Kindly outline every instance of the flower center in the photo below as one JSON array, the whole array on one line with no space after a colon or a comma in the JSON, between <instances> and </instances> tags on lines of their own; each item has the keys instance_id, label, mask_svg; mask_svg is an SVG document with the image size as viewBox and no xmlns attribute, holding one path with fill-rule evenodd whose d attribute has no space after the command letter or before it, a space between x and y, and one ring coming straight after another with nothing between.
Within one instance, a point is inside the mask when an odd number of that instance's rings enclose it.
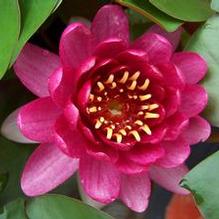
<instances>
[{"instance_id":1,"label":"flower center","mask_svg":"<svg viewBox=\"0 0 219 219\"><path fill-rule=\"evenodd\" d=\"M143 77L139 71L131 74L127 71L120 74L110 74L106 77L98 78L94 83L89 96L89 101L86 110L89 120L96 130L100 132L108 139L118 143L125 142L132 140L140 141L142 135L151 135L152 131L150 127L151 120L157 120L160 116L158 111L159 107L159 104L155 103L149 89L150 81L149 79Z\"/></svg>"}]
</instances>

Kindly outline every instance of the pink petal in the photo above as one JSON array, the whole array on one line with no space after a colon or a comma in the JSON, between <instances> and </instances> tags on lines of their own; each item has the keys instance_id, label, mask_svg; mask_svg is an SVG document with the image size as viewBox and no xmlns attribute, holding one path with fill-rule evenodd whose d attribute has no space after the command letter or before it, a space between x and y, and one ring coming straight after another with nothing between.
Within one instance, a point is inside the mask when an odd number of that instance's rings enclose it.
<instances>
[{"instance_id":1,"label":"pink petal","mask_svg":"<svg viewBox=\"0 0 219 219\"><path fill-rule=\"evenodd\" d=\"M199 142L203 142L207 140L211 133L211 129L210 125L206 120L199 116L195 116L197 117L194 117L189 120L189 124L188 126L182 134L181 136L187 141L190 145L195 144Z\"/></svg>"},{"instance_id":2,"label":"pink petal","mask_svg":"<svg viewBox=\"0 0 219 219\"><path fill-rule=\"evenodd\" d=\"M198 82L204 77L207 72L208 67L206 61L198 54L194 52L178 52L173 55L172 60L185 76L186 83L192 84L196 84Z\"/></svg>"},{"instance_id":3,"label":"pink petal","mask_svg":"<svg viewBox=\"0 0 219 219\"><path fill-rule=\"evenodd\" d=\"M81 154L88 143L78 129L77 125L78 121L78 111L76 107L72 106L71 112L72 114L70 119L71 123L69 123L64 115L61 115L57 120L55 125L56 137L56 142L57 144L63 152L67 154L68 156L77 157L77 158L81 156Z\"/></svg>"},{"instance_id":4,"label":"pink petal","mask_svg":"<svg viewBox=\"0 0 219 219\"><path fill-rule=\"evenodd\" d=\"M97 160L90 156L88 156L84 155L80 160L79 172L81 183L85 191L90 197L99 202L107 204L113 201L118 197L120 188L120 180L119 175L116 169L110 162L103 160Z\"/></svg>"},{"instance_id":5,"label":"pink petal","mask_svg":"<svg viewBox=\"0 0 219 219\"><path fill-rule=\"evenodd\" d=\"M137 212L142 212L147 208L151 191L151 185L150 180L147 173L140 173L142 174L130 175L126 175L122 174L121 177L121 184L120 197L121 199L128 207Z\"/></svg>"},{"instance_id":6,"label":"pink petal","mask_svg":"<svg viewBox=\"0 0 219 219\"><path fill-rule=\"evenodd\" d=\"M32 92L36 95L40 97L48 96L49 95L48 88L48 79L52 72L54 72L60 65L60 61L58 56L46 50L40 48L34 45L28 43L25 46L17 59L16 64L15 62L14 69L16 74L24 85Z\"/></svg>"},{"instance_id":7,"label":"pink petal","mask_svg":"<svg viewBox=\"0 0 219 219\"><path fill-rule=\"evenodd\" d=\"M151 179L161 186L170 191L176 193L185 195L190 193L186 190L180 187L179 184L183 177L187 174L188 170L186 166L185 165L181 165L174 168L163 168L155 166L151 167L149 171L149 175Z\"/></svg>"},{"instance_id":8,"label":"pink petal","mask_svg":"<svg viewBox=\"0 0 219 219\"><path fill-rule=\"evenodd\" d=\"M164 79L164 83L168 88L172 88L183 89L185 85L184 75L173 65L169 63L163 63L156 66L158 69L163 75Z\"/></svg>"},{"instance_id":9,"label":"pink petal","mask_svg":"<svg viewBox=\"0 0 219 219\"><path fill-rule=\"evenodd\" d=\"M17 125L17 120L18 114L20 110L20 108L13 112L6 118L1 127L1 134L8 139L16 142L23 143L37 143L34 141L32 141L26 138L21 132L21 131Z\"/></svg>"},{"instance_id":10,"label":"pink petal","mask_svg":"<svg viewBox=\"0 0 219 219\"><path fill-rule=\"evenodd\" d=\"M172 47L168 40L167 40L163 37L157 34L151 33L145 33L144 35L139 38L133 43L132 48L142 50L148 53L148 55L150 62L154 64L162 62L164 62L164 63L169 61L172 54Z\"/></svg>"},{"instance_id":11,"label":"pink petal","mask_svg":"<svg viewBox=\"0 0 219 219\"><path fill-rule=\"evenodd\" d=\"M127 152L127 156L130 160L130 162L135 162L141 165L146 165L146 166L150 164L155 162L158 159L164 156L164 149L159 145L150 144L147 144L143 145L136 145L131 151Z\"/></svg>"},{"instance_id":12,"label":"pink petal","mask_svg":"<svg viewBox=\"0 0 219 219\"><path fill-rule=\"evenodd\" d=\"M54 137L54 125L56 120L60 114L60 111L52 101L50 97L47 97L43 98L37 99L29 103L22 107L20 111L18 116L17 123L23 135L28 138L35 141L42 142L52 142Z\"/></svg>"},{"instance_id":13,"label":"pink petal","mask_svg":"<svg viewBox=\"0 0 219 219\"><path fill-rule=\"evenodd\" d=\"M133 161L130 161L129 157L124 153L126 152L121 152L123 153L120 153L119 159L118 159L116 163L115 163L119 171L125 174L134 174L141 173L147 170L148 169L148 165L145 165L139 164Z\"/></svg>"},{"instance_id":14,"label":"pink petal","mask_svg":"<svg viewBox=\"0 0 219 219\"><path fill-rule=\"evenodd\" d=\"M176 140L179 135L188 127L189 119L184 114L180 113L175 113L174 115L168 118L166 122L167 124L167 129L166 134L164 139L167 141L171 141Z\"/></svg>"},{"instance_id":15,"label":"pink petal","mask_svg":"<svg viewBox=\"0 0 219 219\"><path fill-rule=\"evenodd\" d=\"M96 56L100 58L113 58L118 54L127 49L127 44L126 44L120 39L114 38L110 38L112 39L109 39L100 43L96 48L94 54Z\"/></svg>"},{"instance_id":16,"label":"pink petal","mask_svg":"<svg viewBox=\"0 0 219 219\"><path fill-rule=\"evenodd\" d=\"M70 73L74 74L74 71L77 71L83 63L84 62L89 58L92 50L92 38L91 33L88 27L81 23L73 23L67 27L62 35L60 42L60 55L61 61L63 65L64 71L71 71L68 73Z\"/></svg>"},{"instance_id":17,"label":"pink petal","mask_svg":"<svg viewBox=\"0 0 219 219\"><path fill-rule=\"evenodd\" d=\"M93 34L94 34L96 41L97 44L110 38L117 38L121 39L127 43L129 42L129 28L128 19L125 13L122 8L122 7L115 5L105 5L98 11L93 21L91 29Z\"/></svg>"},{"instance_id":18,"label":"pink petal","mask_svg":"<svg viewBox=\"0 0 219 219\"><path fill-rule=\"evenodd\" d=\"M78 167L78 160L70 158L61 152L55 145L51 144L41 144L33 153L28 160L25 166L22 176L21 181L21 185L22 189L26 195L31 196L35 196L40 195L46 193L50 191L62 183L74 174Z\"/></svg>"},{"instance_id":19,"label":"pink petal","mask_svg":"<svg viewBox=\"0 0 219 219\"><path fill-rule=\"evenodd\" d=\"M59 106L63 108L70 102L72 101L72 97L78 92L77 89L78 81L80 77L81 76L95 65L95 59L88 59L87 61L83 63L83 64L77 72L74 72L74 74L66 75L66 72L64 73L62 68L57 69L50 77L48 82L50 95L55 103Z\"/></svg>"},{"instance_id":20,"label":"pink petal","mask_svg":"<svg viewBox=\"0 0 219 219\"><path fill-rule=\"evenodd\" d=\"M181 34L183 30L182 26L181 28L180 26L176 31L172 32L167 32L159 26L158 25L154 25L152 26L148 29L147 33L155 33L160 35L167 39L172 45L173 46L173 50L175 50L177 47L180 41Z\"/></svg>"},{"instance_id":21,"label":"pink petal","mask_svg":"<svg viewBox=\"0 0 219 219\"><path fill-rule=\"evenodd\" d=\"M163 147L165 151L165 155L160 159L156 162L156 164L162 167L168 168L172 168L177 166L183 163L187 159L190 154L190 147L187 142L183 138L179 137L174 141L168 141L164 142L161 144Z\"/></svg>"},{"instance_id":22,"label":"pink petal","mask_svg":"<svg viewBox=\"0 0 219 219\"><path fill-rule=\"evenodd\" d=\"M86 194L81 184L78 173L77 176L77 182L78 188L80 195L81 198L83 202L84 203L93 207L97 209L100 209L104 207L106 205L104 204L103 204L94 200Z\"/></svg>"},{"instance_id":23,"label":"pink petal","mask_svg":"<svg viewBox=\"0 0 219 219\"><path fill-rule=\"evenodd\" d=\"M195 116L201 112L202 112L205 107L206 107L208 99L208 97L207 93L204 88L199 85L196 84L192 85L187 84L185 87L185 88L182 93L181 100L180 112L184 113L187 117L191 117Z\"/></svg>"}]
</instances>

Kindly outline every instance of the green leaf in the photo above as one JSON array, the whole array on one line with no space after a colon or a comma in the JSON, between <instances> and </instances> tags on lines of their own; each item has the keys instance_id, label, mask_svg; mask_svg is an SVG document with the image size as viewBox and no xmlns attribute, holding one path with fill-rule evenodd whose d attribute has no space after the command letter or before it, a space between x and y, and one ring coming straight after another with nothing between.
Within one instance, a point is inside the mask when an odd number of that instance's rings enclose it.
<instances>
[{"instance_id":1,"label":"green leaf","mask_svg":"<svg viewBox=\"0 0 219 219\"><path fill-rule=\"evenodd\" d=\"M219 217L219 191L218 187L219 183L219 175L218 171L219 163L219 152L217 152L209 157L205 160L203 161L193 169L185 176L181 183L181 186L188 189L192 192L199 207L206 219L218 219Z\"/></svg>"},{"instance_id":2,"label":"green leaf","mask_svg":"<svg viewBox=\"0 0 219 219\"><path fill-rule=\"evenodd\" d=\"M211 10L209 0L160 0L149 0L153 5L162 11L169 15L173 17L181 20L193 22L204 21L208 19L214 12Z\"/></svg>"},{"instance_id":3,"label":"green leaf","mask_svg":"<svg viewBox=\"0 0 219 219\"><path fill-rule=\"evenodd\" d=\"M41 219L39 218L46 219L74 219L72 218L79 219L112 219L112 217L103 212L100 211L87 205L86 205L79 201L62 195L46 195L44 196L38 197L27 201L26 206L26 210L27 216L31 219Z\"/></svg>"},{"instance_id":4,"label":"green leaf","mask_svg":"<svg viewBox=\"0 0 219 219\"><path fill-rule=\"evenodd\" d=\"M54 10L60 5L61 1L62 0L48 0L44 1L40 0L19 0L20 7L22 20L21 31L19 39L15 49L14 50L13 56L11 60L11 65L13 64L17 56L21 50L24 45L43 23Z\"/></svg>"},{"instance_id":5,"label":"green leaf","mask_svg":"<svg viewBox=\"0 0 219 219\"><path fill-rule=\"evenodd\" d=\"M216 11L219 12L219 1L217 0L211 0L211 8Z\"/></svg>"},{"instance_id":6,"label":"green leaf","mask_svg":"<svg viewBox=\"0 0 219 219\"><path fill-rule=\"evenodd\" d=\"M8 180L8 173L3 173L1 174L0 175L0 193L4 190L7 184Z\"/></svg>"},{"instance_id":7,"label":"green leaf","mask_svg":"<svg viewBox=\"0 0 219 219\"><path fill-rule=\"evenodd\" d=\"M205 115L212 125L219 127L219 97L218 93L219 83L219 43L218 39L219 33L219 15L215 15L215 16L209 19L193 36L186 47L186 50L196 51L197 52L204 57L208 64L209 69L208 73L202 83L205 88L207 89L209 97L208 106L205 111Z\"/></svg>"},{"instance_id":8,"label":"green leaf","mask_svg":"<svg viewBox=\"0 0 219 219\"><path fill-rule=\"evenodd\" d=\"M20 14L18 0L0 0L0 28L1 26L0 36L0 79L2 78L8 67L14 47L18 39L20 30Z\"/></svg>"},{"instance_id":9,"label":"green leaf","mask_svg":"<svg viewBox=\"0 0 219 219\"><path fill-rule=\"evenodd\" d=\"M183 22L177 19L171 17L159 10L147 1L145 0L115 0L116 2L133 10L146 17L152 21L156 23L166 30L170 32L175 31Z\"/></svg>"},{"instance_id":10,"label":"green leaf","mask_svg":"<svg viewBox=\"0 0 219 219\"><path fill-rule=\"evenodd\" d=\"M5 206L4 205L3 211L0 215L0 219L30 219L26 217L25 208L25 204L23 199L18 199L10 203Z\"/></svg>"}]
</instances>

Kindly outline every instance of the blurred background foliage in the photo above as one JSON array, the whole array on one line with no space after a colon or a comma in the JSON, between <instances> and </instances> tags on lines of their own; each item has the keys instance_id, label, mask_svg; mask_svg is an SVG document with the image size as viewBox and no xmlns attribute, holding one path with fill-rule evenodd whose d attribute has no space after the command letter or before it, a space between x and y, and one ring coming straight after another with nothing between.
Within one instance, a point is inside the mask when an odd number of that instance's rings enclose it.
<instances>
[{"instance_id":1,"label":"blurred background foliage","mask_svg":"<svg viewBox=\"0 0 219 219\"><path fill-rule=\"evenodd\" d=\"M113 2L109 0L62 0L6 0L0 0L0 25L1 29L0 36L0 75L1 79L0 84L0 124L15 109L35 98L17 79L11 67L24 44L28 41L58 54L58 48L60 36L69 22L79 20L86 22L92 19L97 11L102 5ZM131 211L118 201L102 209L110 215L93 209L66 196L80 199L75 176L50 193L63 194L61 195L46 195L38 198L30 199L24 196L20 188L20 175L25 162L36 146L20 144L9 141L0 135L0 219L50 219L54 218L63 219L74 218L81 219L86 218L109 219L111 214L114 218L125 219L163 219L166 207L172 194L155 185L154 184L150 205L146 212L138 214ZM210 95L209 107L204 114L214 126L219 126L219 97L218 93L219 79L219 18L216 12L219 11L219 0L166 0L115 0L115 2L122 5L127 12L130 22L131 38L134 39L146 31L148 27L156 23L167 31L173 31L182 25L185 29L178 50L195 50L205 57L209 64L209 74L203 83ZM203 160L204 161L192 170L185 178L181 185L191 190L201 210L207 219L219 219L219 188L219 175L217 167L219 166L219 154L215 153L206 160L205 158L218 150L219 146L219 128L213 128L213 133L209 141L192 147L193 151L187 163L191 169Z\"/></svg>"}]
</instances>

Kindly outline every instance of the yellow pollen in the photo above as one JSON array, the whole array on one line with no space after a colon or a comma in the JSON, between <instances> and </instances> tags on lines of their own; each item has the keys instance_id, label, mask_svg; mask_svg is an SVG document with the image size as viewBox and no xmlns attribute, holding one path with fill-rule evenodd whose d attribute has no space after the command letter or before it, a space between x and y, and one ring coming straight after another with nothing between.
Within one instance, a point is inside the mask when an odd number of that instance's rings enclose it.
<instances>
[{"instance_id":1,"label":"yellow pollen","mask_svg":"<svg viewBox=\"0 0 219 219\"><path fill-rule=\"evenodd\" d=\"M104 95L107 96L109 94L106 92L104 92Z\"/></svg>"},{"instance_id":2,"label":"yellow pollen","mask_svg":"<svg viewBox=\"0 0 219 219\"><path fill-rule=\"evenodd\" d=\"M126 133L125 129L120 129L119 132L121 134L124 136L128 135L127 134L127 131Z\"/></svg>"},{"instance_id":3,"label":"yellow pollen","mask_svg":"<svg viewBox=\"0 0 219 219\"><path fill-rule=\"evenodd\" d=\"M127 71L125 71L122 78L119 80L120 81L118 82L123 84L127 82L125 81L127 81L129 76L129 72Z\"/></svg>"},{"instance_id":4,"label":"yellow pollen","mask_svg":"<svg viewBox=\"0 0 219 219\"><path fill-rule=\"evenodd\" d=\"M141 139L139 133L135 130L132 131L131 132L130 130L129 135L133 135L137 142L138 140L138 143Z\"/></svg>"},{"instance_id":5,"label":"yellow pollen","mask_svg":"<svg viewBox=\"0 0 219 219\"><path fill-rule=\"evenodd\" d=\"M148 125L144 124L141 128L140 126L140 130L143 130L146 134L151 135L152 133Z\"/></svg>"},{"instance_id":6,"label":"yellow pollen","mask_svg":"<svg viewBox=\"0 0 219 219\"><path fill-rule=\"evenodd\" d=\"M112 83L114 79L114 75L112 74L110 74L107 80L106 82L105 80L105 84L111 84Z\"/></svg>"},{"instance_id":7,"label":"yellow pollen","mask_svg":"<svg viewBox=\"0 0 219 219\"><path fill-rule=\"evenodd\" d=\"M133 80L133 81L137 80L140 75L140 71L138 71L134 73L129 79L129 80Z\"/></svg>"},{"instance_id":8,"label":"yellow pollen","mask_svg":"<svg viewBox=\"0 0 219 219\"><path fill-rule=\"evenodd\" d=\"M97 99L100 103L102 101L102 97L98 96L100 97L97 97Z\"/></svg>"},{"instance_id":9,"label":"yellow pollen","mask_svg":"<svg viewBox=\"0 0 219 219\"><path fill-rule=\"evenodd\" d=\"M97 112L97 107L95 106L92 107L87 110L91 113Z\"/></svg>"},{"instance_id":10,"label":"yellow pollen","mask_svg":"<svg viewBox=\"0 0 219 219\"><path fill-rule=\"evenodd\" d=\"M146 79L143 85L137 87L140 88L138 89L145 91L148 87L150 82L149 79Z\"/></svg>"},{"instance_id":11,"label":"yellow pollen","mask_svg":"<svg viewBox=\"0 0 219 219\"><path fill-rule=\"evenodd\" d=\"M121 93L125 91L122 89L119 90L120 94Z\"/></svg>"},{"instance_id":12,"label":"yellow pollen","mask_svg":"<svg viewBox=\"0 0 219 219\"><path fill-rule=\"evenodd\" d=\"M138 97L137 95L133 95L133 97L135 100L139 98Z\"/></svg>"},{"instance_id":13,"label":"yellow pollen","mask_svg":"<svg viewBox=\"0 0 219 219\"><path fill-rule=\"evenodd\" d=\"M112 82L111 86L111 90L112 89L116 88L117 85L116 82Z\"/></svg>"},{"instance_id":14,"label":"yellow pollen","mask_svg":"<svg viewBox=\"0 0 219 219\"><path fill-rule=\"evenodd\" d=\"M144 115L144 112L142 111L140 111L136 114L139 115Z\"/></svg>"},{"instance_id":15,"label":"yellow pollen","mask_svg":"<svg viewBox=\"0 0 219 219\"><path fill-rule=\"evenodd\" d=\"M94 95L92 94L89 95L89 100L92 102L94 99Z\"/></svg>"},{"instance_id":16,"label":"yellow pollen","mask_svg":"<svg viewBox=\"0 0 219 219\"><path fill-rule=\"evenodd\" d=\"M153 96L151 94L148 94L144 95L140 95L139 97L141 101L144 101L149 99Z\"/></svg>"},{"instance_id":17,"label":"yellow pollen","mask_svg":"<svg viewBox=\"0 0 219 219\"><path fill-rule=\"evenodd\" d=\"M117 143L121 143L122 141L122 135L117 133L116 132L113 136L117 137L116 138Z\"/></svg>"},{"instance_id":18,"label":"yellow pollen","mask_svg":"<svg viewBox=\"0 0 219 219\"><path fill-rule=\"evenodd\" d=\"M144 123L140 120L136 120L134 123L140 126L144 125L142 124Z\"/></svg>"},{"instance_id":19,"label":"yellow pollen","mask_svg":"<svg viewBox=\"0 0 219 219\"><path fill-rule=\"evenodd\" d=\"M100 106L97 108L99 112L100 110L101 112L102 108Z\"/></svg>"},{"instance_id":20,"label":"yellow pollen","mask_svg":"<svg viewBox=\"0 0 219 219\"><path fill-rule=\"evenodd\" d=\"M151 111L158 108L160 106L157 104L152 104L150 105L149 106L149 111Z\"/></svg>"},{"instance_id":21,"label":"yellow pollen","mask_svg":"<svg viewBox=\"0 0 219 219\"><path fill-rule=\"evenodd\" d=\"M111 139L112 138L113 130L113 129L108 127L107 129L106 127L107 133L106 139L107 137L107 139Z\"/></svg>"},{"instance_id":22,"label":"yellow pollen","mask_svg":"<svg viewBox=\"0 0 219 219\"><path fill-rule=\"evenodd\" d=\"M105 88L102 82L97 82L97 86L98 86L100 92L104 90Z\"/></svg>"},{"instance_id":23,"label":"yellow pollen","mask_svg":"<svg viewBox=\"0 0 219 219\"><path fill-rule=\"evenodd\" d=\"M128 95L128 98L131 99L134 97L132 95Z\"/></svg>"},{"instance_id":24,"label":"yellow pollen","mask_svg":"<svg viewBox=\"0 0 219 219\"><path fill-rule=\"evenodd\" d=\"M142 105L141 108L141 110L145 110L149 109L149 106L147 105Z\"/></svg>"},{"instance_id":25,"label":"yellow pollen","mask_svg":"<svg viewBox=\"0 0 219 219\"><path fill-rule=\"evenodd\" d=\"M151 113L147 112L144 117L145 119L150 118L158 118L161 116L159 114L155 113Z\"/></svg>"},{"instance_id":26,"label":"yellow pollen","mask_svg":"<svg viewBox=\"0 0 219 219\"><path fill-rule=\"evenodd\" d=\"M95 129L99 129L102 125L102 122L99 120L97 120L95 124Z\"/></svg>"},{"instance_id":27,"label":"yellow pollen","mask_svg":"<svg viewBox=\"0 0 219 219\"><path fill-rule=\"evenodd\" d=\"M102 123L105 121L104 117L100 117L99 121Z\"/></svg>"},{"instance_id":28,"label":"yellow pollen","mask_svg":"<svg viewBox=\"0 0 219 219\"><path fill-rule=\"evenodd\" d=\"M132 81L131 85L126 87L130 90L134 90L136 88L137 82L138 81Z\"/></svg>"},{"instance_id":29,"label":"yellow pollen","mask_svg":"<svg viewBox=\"0 0 219 219\"><path fill-rule=\"evenodd\" d=\"M132 128L130 125L126 125L125 128L127 128L129 130L133 129Z\"/></svg>"}]
</instances>

